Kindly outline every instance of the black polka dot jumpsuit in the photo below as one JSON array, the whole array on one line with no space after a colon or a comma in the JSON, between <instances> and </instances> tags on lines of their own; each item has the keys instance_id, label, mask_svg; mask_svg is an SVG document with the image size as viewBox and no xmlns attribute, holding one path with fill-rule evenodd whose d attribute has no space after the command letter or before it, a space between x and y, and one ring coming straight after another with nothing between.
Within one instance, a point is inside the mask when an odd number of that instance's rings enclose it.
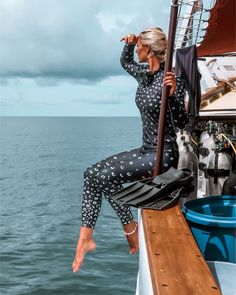
<instances>
[{"instance_id":1,"label":"black polka dot jumpsuit","mask_svg":"<svg viewBox=\"0 0 236 295\"><path fill-rule=\"evenodd\" d=\"M102 198L102 194L106 197L117 214L120 219L122 224L129 224L133 218L129 206L120 204L114 201L110 196L122 188L122 184L146 178L151 176L156 160L157 137L158 123L160 110L162 87L162 82L164 74L161 67L157 72L150 74L147 65L140 65L134 61L134 45L125 44L121 57L121 64L125 70L137 80L138 84L136 95L136 104L140 112L143 126L142 147L126 151L120 153L109 157L89 167L84 174L84 185L82 207L82 226L94 228L101 208ZM184 106L184 98L185 90L181 81L176 77L177 84L176 93L170 98L167 113L166 120L165 139L163 157L163 171L168 170L171 166L176 167L178 162L178 149L176 141L175 125L183 128L187 122L187 116Z\"/></svg>"}]
</instances>

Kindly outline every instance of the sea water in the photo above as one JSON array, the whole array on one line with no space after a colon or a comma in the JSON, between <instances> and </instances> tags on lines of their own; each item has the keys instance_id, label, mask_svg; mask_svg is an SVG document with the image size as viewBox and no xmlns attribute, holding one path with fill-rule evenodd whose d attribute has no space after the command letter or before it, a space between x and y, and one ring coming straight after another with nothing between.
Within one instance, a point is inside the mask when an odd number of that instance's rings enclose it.
<instances>
[{"instance_id":1,"label":"sea water","mask_svg":"<svg viewBox=\"0 0 236 295\"><path fill-rule=\"evenodd\" d=\"M103 199L102 210L97 223L95 234L95 238L97 245L96 251L87 255L81 270L77 273L72 272L71 267L79 234L81 214L81 198L83 186L83 173L88 166L106 157L141 145L141 124L139 118L101 118L77 117L67 118L61 117L31 118L27 117L15 118L0 118L0 152L1 220L1 282L0 293L8 295L49 295L53 294L74 295L122 295L135 294L136 282L138 267L138 255L130 255L128 245L122 231L120 222L107 200ZM138 213L133 210L135 217Z\"/></svg>"}]
</instances>

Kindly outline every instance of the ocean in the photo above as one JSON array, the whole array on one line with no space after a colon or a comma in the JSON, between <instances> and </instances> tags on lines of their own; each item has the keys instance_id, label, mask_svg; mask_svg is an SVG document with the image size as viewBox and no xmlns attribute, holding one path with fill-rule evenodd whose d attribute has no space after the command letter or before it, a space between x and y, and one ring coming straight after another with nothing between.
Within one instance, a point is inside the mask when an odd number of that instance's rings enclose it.
<instances>
[{"instance_id":1,"label":"ocean","mask_svg":"<svg viewBox=\"0 0 236 295\"><path fill-rule=\"evenodd\" d=\"M122 118L78 117L2 117L0 121L0 141L1 229L1 280L0 293L8 295L49 295L53 294L74 295L128 295L135 294L138 265L138 254L131 255L118 218L105 198L103 199L102 210L97 223L94 237L97 244L96 251L87 255L81 270L77 273L72 273L71 266L79 233L81 213L81 199L83 186L83 173L88 166L106 157L141 145L141 122L139 118L126 117ZM137 212L133 210L134 215L137 216Z\"/></svg>"}]
</instances>

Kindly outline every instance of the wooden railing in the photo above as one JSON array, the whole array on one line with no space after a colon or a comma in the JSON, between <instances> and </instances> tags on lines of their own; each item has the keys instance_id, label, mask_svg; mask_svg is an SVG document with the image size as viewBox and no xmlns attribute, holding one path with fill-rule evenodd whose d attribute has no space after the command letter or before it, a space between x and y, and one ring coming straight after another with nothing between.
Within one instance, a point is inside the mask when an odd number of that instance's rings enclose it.
<instances>
[{"instance_id":1,"label":"wooden railing","mask_svg":"<svg viewBox=\"0 0 236 295\"><path fill-rule=\"evenodd\" d=\"M176 206L163 211L149 210L146 209L142 211L142 219L147 252L154 295L220 295L221 292L202 255L197 245L187 224L179 206Z\"/></svg>"}]
</instances>

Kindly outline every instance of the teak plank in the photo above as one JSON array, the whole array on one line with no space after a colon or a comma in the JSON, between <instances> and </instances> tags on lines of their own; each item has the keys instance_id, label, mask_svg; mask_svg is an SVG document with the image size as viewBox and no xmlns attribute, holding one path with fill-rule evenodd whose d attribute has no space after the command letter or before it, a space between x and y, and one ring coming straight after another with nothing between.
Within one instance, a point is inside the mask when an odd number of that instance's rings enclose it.
<instances>
[{"instance_id":1,"label":"teak plank","mask_svg":"<svg viewBox=\"0 0 236 295\"><path fill-rule=\"evenodd\" d=\"M179 206L175 206L164 211L148 210L146 209L142 210L142 218L148 256L150 270L154 293L156 295L220 295L221 292L202 255L187 224Z\"/></svg>"}]
</instances>

